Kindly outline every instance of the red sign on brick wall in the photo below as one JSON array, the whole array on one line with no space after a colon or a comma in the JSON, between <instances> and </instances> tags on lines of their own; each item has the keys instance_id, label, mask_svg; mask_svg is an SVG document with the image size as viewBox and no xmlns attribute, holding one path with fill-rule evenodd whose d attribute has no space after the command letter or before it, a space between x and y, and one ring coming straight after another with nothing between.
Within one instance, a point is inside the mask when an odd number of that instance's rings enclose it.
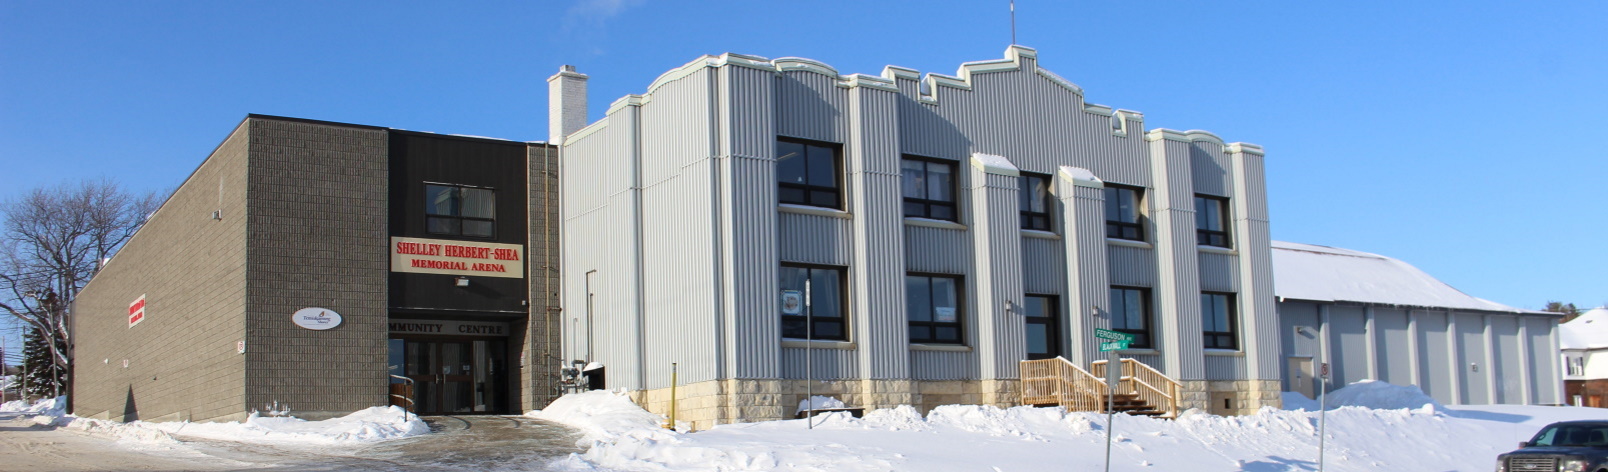
<instances>
[{"instance_id":1,"label":"red sign on brick wall","mask_svg":"<svg viewBox=\"0 0 1608 472\"><path fill-rule=\"evenodd\" d=\"M146 295L142 295L129 306L129 327L131 328L143 320L145 316Z\"/></svg>"}]
</instances>

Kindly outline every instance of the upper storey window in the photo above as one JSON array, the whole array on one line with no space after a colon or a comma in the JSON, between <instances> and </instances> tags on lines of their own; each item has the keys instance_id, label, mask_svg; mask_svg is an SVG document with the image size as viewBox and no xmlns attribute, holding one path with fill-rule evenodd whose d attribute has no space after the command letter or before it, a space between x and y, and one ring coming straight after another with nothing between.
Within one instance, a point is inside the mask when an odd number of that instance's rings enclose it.
<instances>
[{"instance_id":1,"label":"upper storey window","mask_svg":"<svg viewBox=\"0 0 1608 472\"><path fill-rule=\"evenodd\" d=\"M1039 174L1021 173L1019 179L1019 200L1021 224L1021 228L1025 229L1051 231L1051 219L1049 213L1051 207L1050 176Z\"/></svg>"},{"instance_id":2,"label":"upper storey window","mask_svg":"<svg viewBox=\"0 0 1608 472\"><path fill-rule=\"evenodd\" d=\"M426 183L425 188L426 231L431 234L490 238L495 235L495 192L491 189L446 184Z\"/></svg>"},{"instance_id":3,"label":"upper storey window","mask_svg":"<svg viewBox=\"0 0 1608 472\"><path fill-rule=\"evenodd\" d=\"M914 217L953 221L957 220L955 197L955 163L907 156L901 162L902 176L903 214L907 217Z\"/></svg>"},{"instance_id":4,"label":"upper storey window","mask_svg":"<svg viewBox=\"0 0 1608 472\"><path fill-rule=\"evenodd\" d=\"M777 144L777 173L779 202L783 203L842 209L841 186L841 162L838 145L785 138L779 138Z\"/></svg>"},{"instance_id":5,"label":"upper storey window","mask_svg":"<svg viewBox=\"0 0 1608 472\"><path fill-rule=\"evenodd\" d=\"M1195 200L1197 231L1197 243L1203 246L1230 247L1229 236L1227 229L1227 199L1212 196L1196 195Z\"/></svg>"},{"instance_id":6,"label":"upper storey window","mask_svg":"<svg viewBox=\"0 0 1608 472\"><path fill-rule=\"evenodd\" d=\"M1109 238L1143 241L1145 237L1141 220L1142 216L1140 204L1143 193L1143 189L1111 184L1107 184L1104 190L1107 236Z\"/></svg>"}]
</instances>

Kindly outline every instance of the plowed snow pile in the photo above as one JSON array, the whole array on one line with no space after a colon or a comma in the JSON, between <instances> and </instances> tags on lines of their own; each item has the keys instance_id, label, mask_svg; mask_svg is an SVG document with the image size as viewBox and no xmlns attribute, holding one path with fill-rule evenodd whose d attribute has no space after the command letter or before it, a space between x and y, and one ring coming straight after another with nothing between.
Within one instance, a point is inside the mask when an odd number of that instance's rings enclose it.
<instances>
[{"instance_id":1,"label":"plowed snow pile","mask_svg":"<svg viewBox=\"0 0 1608 472\"><path fill-rule=\"evenodd\" d=\"M613 394L596 392L568 396L553 404L563 410L538 416L598 432L588 451L550 466L562 470L670 471L746 470L815 471L994 471L1101 470L1105 451L1106 415L1091 413L1069 413L1057 408L1008 408L960 405L937 407L924 416L912 407L876 410L857 420L844 413L821 415L812 431L803 419L726 425L694 433L679 433L659 428L661 419ZM1495 455L1508 450L1547 423L1565 419L1608 418L1608 409L1530 406L1446 407L1422 399L1417 389L1374 382L1351 386L1337 402L1331 393L1331 406L1350 405L1327 412L1326 470L1337 471L1416 470L1453 471L1492 471ZM1251 416L1223 417L1190 411L1177 420L1116 416L1112 471L1290 471L1317 470L1319 412L1264 409Z\"/></svg>"},{"instance_id":2,"label":"plowed snow pile","mask_svg":"<svg viewBox=\"0 0 1608 472\"><path fill-rule=\"evenodd\" d=\"M173 436L185 436L245 442L321 445L332 445L373 442L429 433L429 426L415 415L408 415L406 420L400 407L372 407L340 418L318 421L308 421L292 417L267 417L253 413L243 422L154 422L134 421L126 423L77 417L63 414L64 397L29 404L19 401L9 402L0 407L0 412L15 412L33 415L34 424L59 426L99 436L131 441L155 443L174 442Z\"/></svg>"}]
</instances>

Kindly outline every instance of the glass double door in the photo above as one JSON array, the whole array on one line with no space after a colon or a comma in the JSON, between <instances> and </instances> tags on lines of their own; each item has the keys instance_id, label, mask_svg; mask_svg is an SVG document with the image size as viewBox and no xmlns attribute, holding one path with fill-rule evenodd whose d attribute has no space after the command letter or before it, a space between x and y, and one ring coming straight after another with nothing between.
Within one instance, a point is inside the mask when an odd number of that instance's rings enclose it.
<instances>
[{"instance_id":1,"label":"glass double door","mask_svg":"<svg viewBox=\"0 0 1608 472\"><path fill-rule=\"evenodd\" d=\"M405 338L389 340L390 367L394 392L402 390L401 395L412 398L413 411L422 414L506 413L507 379L506 341L502 339L483 339L471 340L449 339ZM395 384L408 384L398 376L412 380L411 388L397 388Z\"/></svg>"}]
</instances>

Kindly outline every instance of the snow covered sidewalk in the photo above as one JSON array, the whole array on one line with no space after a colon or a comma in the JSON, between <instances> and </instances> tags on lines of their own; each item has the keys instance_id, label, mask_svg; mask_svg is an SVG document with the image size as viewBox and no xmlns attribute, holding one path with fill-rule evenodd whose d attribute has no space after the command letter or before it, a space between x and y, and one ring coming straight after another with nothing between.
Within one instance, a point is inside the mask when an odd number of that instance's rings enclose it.
<instances>
[{"instance_id":1,"label":"snow covered sidewalk","mask_svg":"<svg viewBox=\"0 0 1608 472\"><path fill-rule=\"evenodd\" d=\"M661 429L662 418L639 409L623 396L600 391L566 396L533 416L564 423L588 432L589 449L552 466L563 470L675 471L689 470L872 471L988 471L1101 470L1104 464L1106 416L1098 414L1065 412L1060 409L1019 407L1007 409L967 405L939 406L924 417L911 407L873 411L860 420L844 414L822 415L812 431L800 420L724 425L691 434ZM1565 407L1508 406L1443 407L1414 389L1377 382L1342 389L1331 395L1327 421L1327 471L1423 470L1489 471L1496 455L1509 450L1549 422L1567 419L1608 418L1608 410ZM1112 471L1286 471L1317 470L1319 412L1267 408L1252 416L1222 417L1190 411L1177 420L1117 416Z\"/></svg>"}]
</instances>

